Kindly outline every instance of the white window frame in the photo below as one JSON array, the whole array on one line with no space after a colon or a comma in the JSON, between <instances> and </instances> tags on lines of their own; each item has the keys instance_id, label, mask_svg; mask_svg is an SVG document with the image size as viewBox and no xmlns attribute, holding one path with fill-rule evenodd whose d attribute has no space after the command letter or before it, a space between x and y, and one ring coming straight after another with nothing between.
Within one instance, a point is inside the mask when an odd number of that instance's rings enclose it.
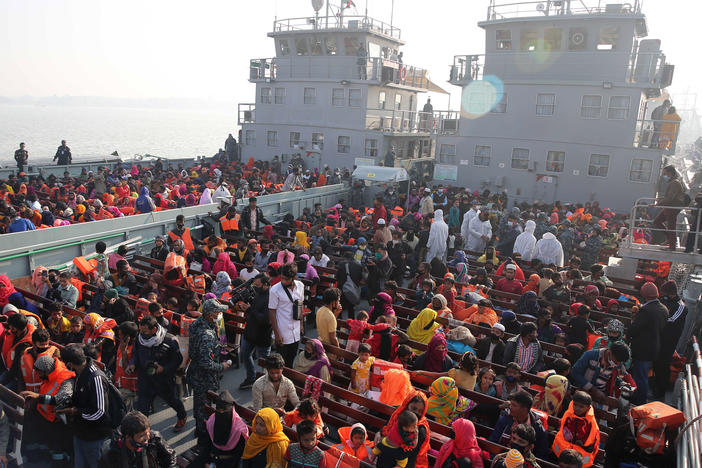
<instances>
[{"instance_id":1,"label":"white window frame","mask_svg":"<svg viewBox=\"0 0 702 468\"><path fill-rule=\"evenodd\" d=\"M398 93L396 93L395 96L394 107L392 107L396 110L401 110L402 104L402 94Z\"/></svg>"},{"instance_id":2,"label":"white window frame","mask_svg":"<svg viewBox=\"0 0 702 468\"><path fill-rule=\"evenodd\" d=\"M279 105L283 105L285 104L286 94L286 88L275 87L274 98L274 104Z\"/></svg>"},{"instance_id":3,"label":"white window frame","mask_svg":"<svg viewBox=\"0 0 702 468\"><path fill-rule=\"evenodd\" d=\"M439 157L440 163L445 164L451 164L455 163L456 151L456 144L441 144L440 147Z\"/></svg>"},{"instance_id":4,"label":"white window frame","mask_svg":"<svg viewBox=\"0 0 702 468\"><path fill-rule=\"evenodd\" d=\"M523 170L525 171L529 169L530 159L531 154L530 150L526 148L514 147L512 150L511 161L510 168L517 170ZM521 158L517 159L516 161L526 161L526 167L515 167L515 152L519 150L526 151L527 153L527 159Z\"/></svg>"},{"instance_id":5,"label":"white window frame","mask_svg":"<svg viewBox=\"0 0 702 468\"><path fill-rule=\"evenodd\" d=\"M362 107L362 93L361 89L351 88L348 93L348 103L349 107L358 108ZM357 94L356 98L351 96Z\"/></svg>"},{"instance_id":6,"label":"white window frame","mask_svg":"<svg viewBox=\"0 0 702 468\"><path fill-rule=\"evenodd\" d=\"M508 51L512 50L512 29L497 29L495 33L495 37L496 43L495 42L496 50L501 51ZM506 37L500 38L498 34L502 32L507 32L508 34L504 36ZM505 36L509 36L508 38Z\"/></svg>"},{"instance_id":7,"label":"white window frame","mask_svg":"<svg viewBox=\"0 0 702 468\"><path fill-rule=\"evenodd\" d=\"M301 137L301 132L295 132L291 131L290 133L289 131L289 140L290 148L295 148L295 146L299 146L300 145Z\"/></svg>"},{"instance_id":8,"label":"white window frame","mask_svg":"<svg viewBox=\"0 0 702 468\"><path fill-rule=\"evenodd\" d=\"M591 153L588 163L587 173L589 177L603 178L607 178L609 174L609 170L611 161L611 155L604 154L598 153ZM593 167L592 160L593 156L607 156L607 174L603 176L590 173L590 167ZM601 165L597 165L597 168L606 167Z\"/></svg>"},{"instance_id":9,"label":"white window frame","mask_svg":"<svg viewBox=\"0 0 702 468\"><path fill-rule=\"evenodd\" d=\"M477 167L489 167L491 159L491 146L487 145L475 145L474 154L473 165ZM478 164L478 158L481 158L481 163L486 157L487 159L487 164ZM479 153L479 149L487 149L487 156L485 154Z\"/></svg>"},{"instance_id":10,"label":"white window frame","mask_svg":"<svg viewBox=\"0 0 702 468\"><path fill-rule=\"evenodd\" d=\"M628 179L630 182L639 183L650 183L652 177L653 171L653 165L654 161L652 159L640 158L633 158L631 161ZM632 174L634 171L634 164L636 161L643 162L649 162L651 165L650 170L648 174L648 179L644 180L637 180L632 178ZM647 172L641 169L637 169L638 174Z\"/></svg>"},{"instance_id":11,"label":"white window frame","mask_svg":"<svg viewBox=\"0 0 702 468\"><path fill-rule=\"evenodd\" d=\"M556 93L538 93L536 99L536 116L541 117L551 117L555 115L556 101ZM541 96L553 96L553 104L540 104L539 100ZM550 109L550 113L543 113L544 111Z\"/></svg>"},{"instance_id":12,"label":"white window frame","mask_svg":"<svg viewBox=\"0 0 702 468\"><path fill-rule=\"evenodd\" d=\"M345 89L343 88L333 88L332 91L332 106L337 107L344 107L345 105L346 99L345 101L346 97ZM340 98L338 95L339 91L341 94Z\"/></svg>"},{"instance_id":13,"label":"white window frame","mask_svg":"<svg viewBox=\"0 0 702 468\"><path fill-rule=\"evenodd\" d=\"M566 155L566 151L554 150L547 151L546 165L546 171L554 173L560 173L564 172L565 167ZM549 159L550 155L557 153L564 155L562 161L553 161ZM560 170L551 169L549 165L555 163L560 164Z\"/></svg>"},{"instance_id":14,"label":"white window frame","mask_svg":"<svg viewBox=\"0 0 702 468\"><path fill-rule=\"evenodd\" d=\"M314 146L317 145L319 151L323 150L324 144L324 134L322 133L312 133L312 137L311 142L314 150Z\"/></svg>"},{"instance_id":15,"label":"white window frame","mask_svg":"<svg viewBox=\"0 0 702 468\"><path fill-rule=\"evenodd\" d=\"M312 105L316 104L316 88L312 87L305 87L303 91L303 103L306 105ZM308 95L309 90L310 91L311 91L310 95Z\"/></svg>"},{"instance_id":16,"label":"white window frame","mask_svg":"<svg viewBox=\"0 0 702 468\"><path fill-rule=\"evenodd\" d=\"M256 144L256 131L254 130L246 130L245 135L245 145L248 146L255 146Z\"/></svg>"},{"instance_id":17,"label":"white window frame","mask_svg":"<svg viewBox=\"0 0 702 468\"><path fill-rule=\"evenodd\" d=\"M384 110L386 107L387 100L387 96L385 91L380 91L378 95L378 108ZM382 99L381 101L381 97L382 95Z\"/></svg>"},{"instance_id":18,"label":"white window frame","mask_svg":"<svg viewBox=\"0 0 702 468\"><path fill-rule=\"evenodd\" d=\"M342 154L346 154L350 153L351 143L351 136L339 135L337 139L337 153ZM342 138L346 138L346 142L342 143Z\"/></svg>"},{"instance_id":19,"label":"white window frame","mask_svg":"<svg viewBox=\"0 0 702 468\"><path fill-rule=\"evenodd\" d=\"M267 146L270 147L277 147L279 146L278 133L279 132L275 131L268 130L267 133Z\"/></svg>"},{"instance_id":20,"label":"white window frame","mask_svg":"<svg viewBox=\"0 0 702 468\"><path fill-rule=\"evenodd\" d=\"M260 90L260 103L263 104L272 104L272 88L268 87L261 87Z\"/></svg>"},{"instance_id":21,"label":"white window frame","mask_svg":"<svg viewBox=\"0 0 702 468\"><path fill-rule=\"evenodd\" d=\"M584 119L593 120L600 119L602 114L602 105L605 98L601 95L597 95L592 94L588 95L583 95L581 99L580 117ZM600 104L598 107L594 106L585 106L584 101L585 97L600 97ZM584 109L598 109L596 117L589 117L584 115Z\"/></svg>"},{"instance_id":22,"label":"white window frame","mask_svg":"<svg viewBox=\"0 0 702 468\"><path fill-rule=\"evenodd\" d=\"M377 157L378 155L378 140L376 139L365 139L365 156L368 157Z\"/></svg>"},{"instance_id":23,"label":"white window frame","mask_svg":"<svg viewBox=\"0 0 702 468\"><path fill-rule=\"evenodd\" d=\"M607 114L607 120L620 120L625 121L629 119L630 110L631 108L631 97L626 95L619 95L615 96L610 96L608 105ZM612 101L616 98L626 98L627 102L627 107L612 107ZM612 117L612 111L621 111L626 109L626 113L625 117L621 118L616 117Z\"/></svg>"}]
</instances>

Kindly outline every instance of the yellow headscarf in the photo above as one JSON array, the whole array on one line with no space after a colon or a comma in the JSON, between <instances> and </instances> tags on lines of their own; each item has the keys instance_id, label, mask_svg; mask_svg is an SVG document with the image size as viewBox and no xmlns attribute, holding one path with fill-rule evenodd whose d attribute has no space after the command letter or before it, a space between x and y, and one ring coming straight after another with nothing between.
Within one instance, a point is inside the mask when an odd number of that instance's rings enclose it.
<instances>
[{"instance_id":1,"label":"yellow headscarf","mask_svg":"<svg viewBox=\"0 0 702 468\"><path fill-rule=\"evenodd\" d=\"M289 439L283 432L283 428L278 415L272 408L262 408L255 416L252 423L252 431L250 436L246 442L243 453L242 459L252 459L262 451L266 449L266 468L270 468L281 467L285 465L284 456L287 450L289 443ZM255 429L257 418L261 418L264 422L268 433L264 436L259 435Z\"/></svg>"},{"instance_id":2,"label":"yellow headscarf","mask_svg":"<svg viewBox=\"0 0 702 468\"><path fill-rule=\"evenodd\" d=\"M410 339L425 344L429 342L434 335L435 330L441 326L440 324L434 321L437 316L437 312L429 308L424 308L416 318L412 320L408 328L407 334Z\"/></svg>"},{"instance_id":3,"label":"yellow headscarf","mask_svg":"<svg viewBox=\"0 0 702 468\"><path fill-rule=\"evenodd\" d=\"M297 231L295 237L296 237L292 245L293 246L301 246L309 250L310 246L310 245L307 239L307 233L303 231Z\"/></svg>"}]
</instances>

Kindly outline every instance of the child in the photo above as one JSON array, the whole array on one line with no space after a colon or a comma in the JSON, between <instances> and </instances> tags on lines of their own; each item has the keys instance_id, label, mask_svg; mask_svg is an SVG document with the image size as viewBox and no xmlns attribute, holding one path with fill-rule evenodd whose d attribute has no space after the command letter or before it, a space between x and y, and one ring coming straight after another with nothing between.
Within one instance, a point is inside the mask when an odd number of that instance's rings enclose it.
<instances>
[{"instance_id":1,"label":"child","mask_svg":"<svg viewBox=\"0 0 702 468\"><path fill-rule=\"evenodd\" d=\"M421 290L416 293L416 302L415 309L422 310L428 306L431 302L434 295L432 291L434 287L434 281L429 279L424 279L421 283Z\"/></svg>"},{"instance_id":2,"label":"child","mask_svg":"<svg viewBox=\"0 0 702 468\"><path fill-rule=\"evenodd\" d=\"M569 344L567 335L564 333L559 333L554 335L554 345L565 347ZM564 357L562 353L554 351L546 351L546 355L551 356L555 358L562 358Z\"/></svg>"},{"instance_id":3,"label":"child","mask_svg":"<svg viewBox=\"0 0 702 468\"><path fill-rule=\"evenodd\" d=\"M406 467L408 460L406 453L402 446L406 446L415 447L417 443L417 416L413 413L409 411L403 411L398 418L398 440L392 439L392 429L390 434L382 439L380 443L373 448L373 454L377 456L376 463L376 468L385 468Z\"/></svg>"},{"instance_id":4,"label":"child","mask_svg":"<svg viewBox=\"0 0 702 468\"><path fill-rule=\"evenodd\" d=\"M571 318L568 323L569 329L568 337L570 342L580 344L587 349L588 339L588 333L595 333L595 330L592 325L588 320L592 309L585 305L581 305L577 310L577 316Z\"/></svg>"},{"instance_id":5,"label":"child","mask_svg":"<svg viewBox=\"0 0 702 468\"><path fill-rule=\"evenodd\" d=\"M338 432L341 443L333 446L335 448L362 461L372 458L372 451L373 443L367 440L367 432L365 426L360 423L356 423L351 426L342 427L338 429Z\"/></svg>"},{"instance_id":6,"label":"child","mask_svg":"<svg viewBox=\"0 0 702 468\"><path fill-rule=\"evenodd\" d=\"M589 467L593 465L599 448L600 440L600 431L595 418L590 395L582 391L576 391L571 403L561 419L560 429L555 438L552 449L556 456L560 456L561 452L566 449L573 449L579 452L583 457L583 467Z\"/></svg>"},{"instance_id":7,"label":"child","mask_svg":"<svg viewBox=\"0 0 702 468\"><path fill-rule=\"evenodd\" d=\"M98 241L95 246L97 255L96 255L95 259L97 263L96 269L97 283L99 287L103 288L103 280L111 274L108 267L108 258L105 253L106 249L106 245L103 241Z\"/></svg>"},{"instance_id":8,"label":"child","mask_svg":"<svg viewBox=\"0 0 702 468\"><path fill-rule=\"evenodd\" d=\"M82 317L75 315L70 320L70 331L65 338L65 344L76 343L83 343L85 334L84 326Z\"/></svg>"},{"instance_id":9,"label":"child","mask_svg":"<svg viewBox=\"0 0 702 468\"><path fill-rule=\"evenodd\" d=\"M497 391L494 382L496 378L495 372L490 368L485 367L480 369L478 373L478 378L474 390L480 393L493 397L497 397Z\"/></svg>"},{"instance_id":10,"label":"child","mask_svg":"<svg viewBox=\"0 0 702 468\"><path fill-rule=\"evenodd\" d=\"M372 326L368 323L369 316L367 312L362 310L357 313L356 319L348 319L347 322L350 330L346 346L346 351L358 352L359 346L364 337L365 331Z\"/></svg>"},{"instance_id":11,"label":"child","mask_svg":"<svg viewBox=\"0 0 702 468\"><path fill-rule=\"evenodd\" d=\"M398 347L397 358L393 361L396 363L402 364L404 369L407 370L411 369L417 356L409 346L401 343Z\"/></svg>"},{"instance_id":12,"label":"child","mask_svg":"<svg viewBox=\"0 0 702 468\"><path fill-rule=\"evenodd\" d=\"M47 327L50 333L52 340L58 343L64 343L67 336L71 331L71 322L63 316L62 308L60 304L54 302L48 305L48 310L50 315L47 321Z\"/></svg>"},{"instance_id":13,"label":"child","mask_svg":"<svg viewBox=\"0 0 702 468\"><path fill-rule=\"evenodd\" d=\"M310 398L300 400L298 407L294 410L286 413L283 418L284 424L289 427L292 427L305 420L309 420L315 424L317 428L317 438L323 438L328 431L328 429L322 421L320 408L317 402Z\"/></svg>"},{"instance_id":14,"label":"child","mask_svg":"<svg viewBox=\"0 0 702 468\"><path fill-rule=\"evenodd\" d=\"M197 318L201 316L201 312L199 312L200 302L196 299L193 299L189 300L186 306L186 313L189 317L193 318Z\"/></svg>"},{"instance_id":15,"label":"child","mask_svg":"<svg viewBox=\"0 0 702 468\"><path fill-rule=\"evenodd\" d=\"M519 380L521 373L521 369L518 363L514 362L510 362L506 366L504 379L497 382L495 386L497 390L497 397L502 399L507 400L509 396L522 390L521 386L519 384Z\"/></svg>"},{"instance_id":16,"label":"child","mask_svg":"<svg viewBox=\"0 0 702 468\"><path fill-rule=\"evenodd\" d=\"M255 278L260 272L254 268L254 261L253 256L247 255L244 261L245 268L239 272L239 276L242 280L246 281L252 278Z\"/></svg>"},{"instance_id":17,"label":"child","mask_svg":"<svg viewBox=\"0 0 702 468\"><path fill-rule=\"evenodd\" d=\"M354 392L361 395L367 395L370 388L370 381L371 369L374 363L375 357L371 356L371 347L366 343L359 344L358 353L359 353L358 357L351 366L351 379L349 389Z\"/></svg>"},{"instance_id":18,"label":"child","mask_svg":"<svg viewBox=\"0 0 702 468\"><path fill-rule=\"evenodd\" d=\"M178 299L174 297L171 297L166 301L165 308L170 311L177 312L179 311L179 306Z\"/></svg>"},{"instance_id":19,"label":"child","mask_svg":"<svg viewBox=\"0 0 702 468\"><path fill-rule=\"evenodd\" d=\"M324 468L324 452L317 446L316 427L314 422L307 420L303 420L297 426L298 443L293 443L289 444L284 457L288 464L288 468Z\"/></svg>"},{"instance_id":20,"label":"child","mask_svg":"<svg viewBox=\"0 0 702 468\"><path fill-rule=\"evenodd\" d=\"M149 292L146 296L145 298L148 302L153 303L157 302L158 300L158 294L155 292Z\"/></svg>"}]
</instances>

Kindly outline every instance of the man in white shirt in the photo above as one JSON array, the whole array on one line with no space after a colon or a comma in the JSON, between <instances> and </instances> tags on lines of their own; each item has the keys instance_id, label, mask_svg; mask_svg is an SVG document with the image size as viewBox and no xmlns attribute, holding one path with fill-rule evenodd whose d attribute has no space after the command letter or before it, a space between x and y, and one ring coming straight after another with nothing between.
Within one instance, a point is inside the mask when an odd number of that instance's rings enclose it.
<instances>
[{"instance_id":1,"label":"man in white shirt","mask_svg":"<svg viewBox=\"0 0 702 468\"><path fill-rule=\"evenodd\" d=\"M301 187L303 191L306 191L302 180L299 174L299 168L294 166L293 170L286 178L281 191L285 192L286 191L294 191L297 186Z\"/></svg>"},{"instance_id":2,"label":"man in white shirt","mask_svg":"<svg viewBox=\"0 0 702 468\"><path fill-rule=\"evenodd\" d=\"M472 252L484 252L487 244L490 240L492 236L492 229L487 212L482 211L470 221L468 232L468 237L465 241L465 250ZM477 258L474 256L469 254L469 258Z\"/></svg>"},{"instance_id":3,"label":"man in white shirt","mask_svg":"<svg viewBox=\"0 0 702 468\"><path fill-rule=\"evenodd\" d=\"M272 287L269 294L269 308L270 320L274 332L276 348L284 358L286 366L291 368L297 353L301 335L304 333L302 318L302 303L304 299L304 286L302 282L295 280L297 276L297 267L295 263L283 265L280 269L280 275L281 281ZM299 312L294 309L297 302ZM299 316L296 320L294 312Z\"/></svg>"},{"instance_id":4,"label":"man in white shirt","mask_svg":"<svg viewBox=\"0 0 702 468\"><path fill-rule=\"evenodd\" d=\"M247 255L244 259L245 268L239 271L239 276L242 280L246 281L252 278L254 278L259 274L258 270L254 268L254 262L253 255Z\"/></svg>"},{"instance_id":5,"label":"man in white shirt","mask_svg":"<svg viewBox=\"0 0 702 468\"><path fill-rule=\"evenodd\" d=\"M323 251L321 247L318 246L313 249L312 255L313 255L309 262L312 266L317 267L326 267L329 261L329 257L323 253Z\"/></svg>"},{"instance_id":6,"label":"man in white shirt","mask_svg":"<svg viewBox=\"0 0 702 468\"><path fill-rule=\"evenodd\" d=\"M219 203L222 200L229 202L231 201L231 194L227 187L229 187L227 183L223 181L218 188L217 188L212 196L212 198L215 203Z\"/></svg>"}]
</instances>

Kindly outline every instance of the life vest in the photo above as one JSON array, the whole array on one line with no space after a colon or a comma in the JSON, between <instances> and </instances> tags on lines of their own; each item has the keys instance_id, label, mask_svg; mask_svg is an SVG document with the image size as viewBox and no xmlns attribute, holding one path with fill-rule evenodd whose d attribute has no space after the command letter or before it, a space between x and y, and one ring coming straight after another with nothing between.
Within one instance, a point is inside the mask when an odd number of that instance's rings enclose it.
<instances>
[{"instance_id":1,"label":"life vest","mask_svg":"<svg viewBox=\"0 0 702 468\"><path fill-rule=\"evenodd\" d=\"M339 436L342 442L338 444L331 446L338 450L356 458L361 461L369 458L372 452L373 442L366 440L363 445L355 449L348 444L351 434L351 427L349 426L338 428Z\"/></svg>"},{"instance_id":2,"label":"life vest","mask_svg":"<svg viewBox=\"0 0 702 468\"><path fill-rule=\"evenodd\" d=\"M20 366L26 390L34 392L39 392L42 381L37 374L33 367L36 359L32 355L30 352L31 348L28 348L22 356L22 360ZM37 360L41 356L46 355L53 356L57 349L55 346L50 346L45 352L41 353L37 356Z\"/></svg>"},{"instance_id":3,"label":"life vest","mask_svg":"<svg viewBox=\"0 0 702 468\"><path fill-rule=\"evenodd\" d=\"M360 460L354 456L350 456L347 452L341 450L333 446L324 452L324 465L328 467L343 468L360 468Z\"/></svg>"},{"instance_id":4,"label":"life vest","mask_svg":"<svg viewBox=\"0 0 702 468\"><path fill-rule=\"evenodd\" d=\"M53 396L57 394L62 384L67 380L75 377L75 373L67 369L64 363L59 359L55 357L54 359L55 365L54 371L48 375L48 381L43 381L41 385L38 394ZM38 404L37 409L42 416L52 423L56 418L53 405L43 404Z\"/></svg>"},{"instance_id":5,"label":"life vest","mask_svg":"<svg viewBox=\"0 0 702 468\"><path fill-rule=\"evenodd\" d=\"M181 275L185 275L187 271L187 265L184 257L179 255L174 252L170 252L167 256L164 265L164 275L170 271L174 269L180 269Z\"/></svg>"},{"instance_id":6,"label":"life vest","mask_svg":"<svg viewBox=\"0 0 702 468\"><path fill-rule=\"evenodd\" d=\"M27 317L31 317L35 319L38 325L38 328L45 328L45 327L40 317L36 314L31 312L24 309L19 309L19 312Z\"/></svg>"},{"instance_id":7,"label":"life vest","mask_svg":"<svg viewBox=\"0 0 702 468\"><path fill-rule=\"evenodd\" d=\"M670 272L671 264L671 262L665 261L658 261L656 267L654 270L656 274L659 278L667 278Z\"/></svg>"},{"instance_id":8,"label":"life vest","mask_svg":"<svg viewBox=\"0 0 702 468\"><path fill-rule=\"evenodd\" d=\"M32 335L36 328L35 326L28 322L26 333L19 341L15 342L16 336L8 332L5 335L2 346L2 359L7 369L11 368L15 358L15 350L18 345L22 343L27 343L31 344Z\"/></svg>"},{"instance_id":9,"label":"life vest","mask_svg":"<svg viewBox=\"0 0 702 468\"><path fill-rule=\"evenodd\" d=\"M148 315L148 308L150 303L147 299L139 298L136 303L134 309L137 320L141 320L142 316Z\"/></svg>"},{"instance_id":10,"label":"life vest","mask_svg":"<svg viewBox=\"0 0 702 468\"><path fill-rule=\"evenodd\" d=\"M557 458L562 451L568 449L576 450L583 458L583 467L587 468L592 466L599 449L600 439L600 431L594 413L592 405L584 417L589 423L591 428L583 448L574 443L566 441L563 432L564 427L567 421L570 417L577 418L573 410L573 404L572 400L567 410L561 418L561 425L559 430L554 439L552 449ZM591 447L592 452L588 452L584 447Z\"/></svg>"},{"instance_id":11,"label":"life vest","mask_svg":"<svg viewBox=\"0 0 702 468\"><path fill-rule=\"evenodd\" d=\"M224 232L233 231L238 231L239 229L240 214L237 213L234 217L230 219L224 216L220 219L222 229Z\"/></svg>"},{"instance_id":12,"label":"life vest","mask_svg":"<svg viewBox=\"0 0 702 468\"><path fill-rule=\"evenodd\" d=\"M73 260L74 265L76 266L81 273L87 277L89 277L96 269L85 257L81 256L79 257L75 257Z\"/></svg>"},{"instance_id":13,"label":"life vest","mask_svg":"<svg viewBox=\"0 0 702 468\"><path fill-rule=\"evenodd\" d=\"M75 277L71 277L70 280L72 284L72 285L76 287L78 291L78 297L77 301L79 302L82 301L83 295L83 287L87 284Z\"/></svg>"},{"instance_id":14,"label":"life vest","mask_svg":"<svg viewBox=\"0 0 702 468\"><path fill-rule=\"evenodd\" d=\"M682 412L659 401L652 401L652 402L632 408L629 413L629 420L631 431L636 437L637 445L647 453L651 454L656 453L658 454L663 453L666 445L666 431L673 430L682 425L685 421L685 416Z\"/></svg>"},{"instance_id":15,"label":"life vest","mask_svg":"<svg viewBox=\"0 0 702 468\"><path fill-rule=\"evenodd\" d=\"M194 245L190 235L190 229L185 226L182 236L177 235L171 231L169 232L169 236L172 241L174 241L178 239L182 239L187 250L190 251L194 250Z\"/></svg>"},{"instance_id":16,"label":"life vest","mask_svg":"<svg viewBox=\"0 0 702 468\"><path fill-rule=\"evenodd\" d=\"M181 314L180 325L180 336L184 337L188 337L189 335L189 328L191 325L196 319L187 316L187 315L183 314L182 316Z\"/></svg>"},{"instance_id":17,"label":"life vest","mask_svg":"<svg viewBox=\"0 0 702 468\"><path fill-rule=\"evenodd\" d=\"M469 292L476 293L486 298L489 296L484 292L484 291L481 285L473 285L469 284L464 287L462 294L463 296Z\"/></svg>"},{"instance_id":18,"label":"life vest","mask_svg":"<svg viewBox=\"0 0 702 468\"><path fill-rule=\"evenodd\" d=\"M390 212L394 217L399 219L403 217L404 211L400 206L395 206Z\"/></svg>"},{"instance_id":19,"label":"life vest","mask_svg":"<svg viewBox=\"0 0 702 468\"><path fill-rule=\"evenodd\" d=\"M185 278L187 288L201 294L205 294L206 284L204 275L198 275L192 276L192 275Z\"/></svg>"},{"instance_id":20,"label":"life vest","mask_svg":"<svg viewBox=\"0 0 702 468\"><path fill-rule=\"evenodd\" d=\"M117 350L114 380L117 387L135 391L137 390L137 384L138 376L136 372L131 375L126 374L125 368L122 364L122 347L118 346ZM127 363L131 360L134 346L133 344L128 348L127 355Z\"/></svg>"}]
</instances>

